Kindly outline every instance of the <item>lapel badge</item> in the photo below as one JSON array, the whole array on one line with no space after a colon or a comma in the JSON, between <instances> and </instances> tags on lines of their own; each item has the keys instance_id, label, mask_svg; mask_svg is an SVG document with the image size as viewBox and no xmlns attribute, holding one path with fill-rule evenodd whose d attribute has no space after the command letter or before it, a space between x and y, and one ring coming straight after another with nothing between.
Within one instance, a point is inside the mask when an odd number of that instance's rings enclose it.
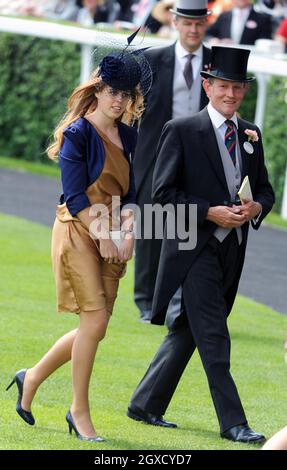
<instances>
[{"instance_id":1,"label":"lapel badge","mask_svg":"<svg viewBox=\"0 0 287 470\"><path fill-rule=\"evenodd\" d=\"M245 141L243 145L244 150L249 154L253 154L254 153L254 149L251 143L247 141Z\"/></svg>"},{"instance_id":2,"label":"lapel badge","mask_svg":"<svg viewBox=\"0 0 287 470\"><path fill-rule=\"evenodd\" d=\"M250 143L253 142L257 142L259 139L257 132L254 130L249 129L245 129L244 133L248 136L248 141L245 141L243 145L244 150L250 155L254 153L254 149L252 144Z\"/></svg>"}]
</instances>

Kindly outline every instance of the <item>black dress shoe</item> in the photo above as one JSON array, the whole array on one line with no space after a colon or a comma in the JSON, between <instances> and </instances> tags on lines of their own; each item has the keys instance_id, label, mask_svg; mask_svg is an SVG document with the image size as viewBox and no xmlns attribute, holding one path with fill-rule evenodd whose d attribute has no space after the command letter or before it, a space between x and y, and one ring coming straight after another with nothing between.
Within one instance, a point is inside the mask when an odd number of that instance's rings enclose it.
<instances>
[{"instance_id":1,"label":"black dress shoe","mask_svg":"<svg viewBox=\"0 0 287 470\"><path fill-rule=\"evenodd\" d=\"M230 440L237 442L252 443L261 443L265 441L266 439L263 434L259 434L255 432L246 424L242 425L240 425L234 426L229 429L221 434L221 437Z\"/></svg>"},{"instance_id":2,"label":"black dress shoe","mask_svg":"<svg viewBox=\"0 0 287 470\"><path fill-rule=\"evenodd\" d=\"M177 424L169 422L164 420L162 416L156 415L151 413L147 413L137 408L136 410L129 407L127 413L126 413L128 417L137 421L141 421L151 425L169 428L177 428Z\"/></svg>"}]
</instances>

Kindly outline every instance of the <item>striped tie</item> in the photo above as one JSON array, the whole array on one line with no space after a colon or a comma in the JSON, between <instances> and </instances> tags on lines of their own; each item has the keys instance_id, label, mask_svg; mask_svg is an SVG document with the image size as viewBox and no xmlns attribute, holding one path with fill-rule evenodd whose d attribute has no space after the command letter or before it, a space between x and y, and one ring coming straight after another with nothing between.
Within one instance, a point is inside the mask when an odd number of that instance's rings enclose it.
<instances>
[{"instance_id":1,"label":"striped tie","mask_svg":"<svg viewBox=\"0 0 287 470\"><path fill-rule=\"evenodd\" d=\"M232 120L226 120L225 123L227 127L225 134L225 144L227 148L231 158L234 165L235 167L236 163L236 135L234 127L234 124Z\"/></svg>"}]
</instances>

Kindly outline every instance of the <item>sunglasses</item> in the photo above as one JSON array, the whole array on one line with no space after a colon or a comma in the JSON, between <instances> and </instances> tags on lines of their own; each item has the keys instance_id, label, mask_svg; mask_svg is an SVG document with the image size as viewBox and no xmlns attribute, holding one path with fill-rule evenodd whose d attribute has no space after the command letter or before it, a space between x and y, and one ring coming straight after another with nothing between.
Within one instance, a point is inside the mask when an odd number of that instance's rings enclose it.
<instances>
[{"instance_id":1,"label":"sunglasses","mask_svg":"<svg viewBox=\"0 0 287 470\"><path fill-rule=\"evenodd\" d=\"M116 89L110 88L109 87L106 91L108 95L112 97L113 98L119 97L123 99L124 100L130 99L132 96L131 92L125 91L121 91Z\"/></svg>"}]
</instances>

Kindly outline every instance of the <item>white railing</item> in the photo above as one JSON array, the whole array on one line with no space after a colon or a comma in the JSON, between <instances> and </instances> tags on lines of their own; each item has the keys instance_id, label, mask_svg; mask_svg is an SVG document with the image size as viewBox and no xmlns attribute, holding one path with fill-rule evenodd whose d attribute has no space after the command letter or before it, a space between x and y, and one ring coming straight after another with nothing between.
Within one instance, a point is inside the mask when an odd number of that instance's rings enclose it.
<instances>
[{"instance_id":1,"label":"white railing","mask_svg":"<svg viewBox=\"0 0 287 470\"><path fill-rule=\"evenodd\" d=\"M23 18L3 16L0 15L0 31L11 33L39 37L54 40L59 40L73 42L82 45L80 82L84 82L90 76L92 65L92 53L95 46L100 43L103 35L107 36L107 33L93 28L88 28L47 21L37 21ZM258 93L255 116L255 123L263 130L266 97L268 82L271 76L287 77L287 54L277 54L272 57L267 56L258 51L254 48L248 46L251 50L248 66L248 71L256 74L258 89ZM286 176L284 186L284 192L282 204L281 214L284 219L287 219L287 163L286 166ZM158 46L173 42L170 40L146 37L144 42L146 46ZM111 39L118 39L120 33L115 33L109 32ZM125 32L125 37L129 34Z\"/></svg>"}]
</instances>

